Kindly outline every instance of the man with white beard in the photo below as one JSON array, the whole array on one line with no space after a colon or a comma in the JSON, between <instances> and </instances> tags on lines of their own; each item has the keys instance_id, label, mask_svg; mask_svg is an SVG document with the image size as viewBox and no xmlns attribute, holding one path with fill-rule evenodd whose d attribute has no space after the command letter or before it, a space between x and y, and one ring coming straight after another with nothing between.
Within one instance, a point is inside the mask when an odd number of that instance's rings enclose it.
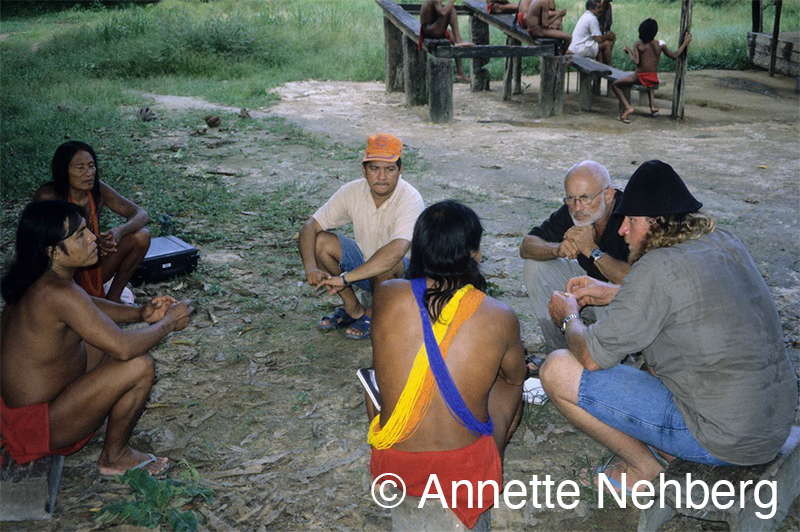
<instances>
[{"instance_id":1,"label":"man with white beard","mask_svg":"<svg viewBox=\"0 0 800 532\"><path fill-rule=\"evenodd\" d=\"M566 175L564 183L565 191L564 204L540 225L533 228L523 240L520 249L520 255L524 260L524 278L528 294L533 304L535 317L541 326L545 353L566 347L563 334L550 318L548 303L554 291L564 291L570 278L586 275L602 281L620 284L630 269L627 259L629 250L624 240L618 233L622 220L611 215L622 198L622 192L613 188L607 168L596 162L588 160L574 165ZM589 322L596 322L598 307L588 306L582 309L580 317ZM539 368L528 365L535 372Z\"/></svg>"}]
</instances>

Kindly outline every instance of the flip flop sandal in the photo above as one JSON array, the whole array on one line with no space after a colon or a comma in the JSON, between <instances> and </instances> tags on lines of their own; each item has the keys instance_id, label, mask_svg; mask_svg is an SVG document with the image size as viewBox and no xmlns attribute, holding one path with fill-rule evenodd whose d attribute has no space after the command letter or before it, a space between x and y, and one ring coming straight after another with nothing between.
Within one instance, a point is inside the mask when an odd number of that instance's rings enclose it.
<instances>
[{"instance_id":1,"label":"flip flop sandal","mask_svg":"<svg viewBox=\"0 0 800 532\"><path fill-rule=\"evenodd\" d=\"M618 120L622 122L622 123L629 124L631 123L631 120L628 118L624 118L620 115L617 119Z\"/></svg>"},{"instance_id":2,"label":"flip flop sandal","mask_svg":"<svg viewBox=\"0 0 800 532\"><path fill-rule=\"evenodd\" d=\"M539 378L539 371L544 362L544 359L538 356L534 355L527 355L525 359L526 366L531 363L537 366L536 370L527 369L527 374L526 378Z\"/></svg>"},{"instance_id":3,"label":"flip flop sandal","mask_svg":"<svg viewBox=\"0 0 800 532\"><path fill-rule=\"evenodd\" d=\"M352 322L349 326L361 332L363 334L356 334L345 332L345 337L351 339L359 340L366 339L370 339L370 318L365 314L360 317Z\"/></svg>"},{"instance_id":4,"label":"flip flop sandal","mask_svg":"<svg viewBox=\"0 0 800 532\"><path fill-rule=\"evenodd\" d=\"M128 469L128 471L131 471L145 468L148 465L157 461L158 459L155 455L151 453L147 453L147 458L138 464ZM161 478L167 473L170 468L171 463L168 461L164 469L156 473L152 473L148 470L145 471L154 478ZM112 479L116 478L119 474L108 475L100 474L101 479Z\"/></svg>"},{"instance_id":5,"label":"flip flop sandal","mask_svg":"<svg viewBox=\"0 0 800 532\"><path fill-rule=\"evenodd\" d=\"M651 109L651 117L658 117L660 116L660 112L658 111L652 111Z\"/></svg>"},{"instance_id":6,"label":"flip flop sandal","mask_svg":"<svg viewBox=\"0 0 800 532\"><path fill-rule=\"evenodd\" d=\"M581 479L580 484L587 488L594 490L599 490L600 484L599 474L604 472L612 467L610 464L605 466L601 466L592 469L584 470L587 474L586 478ZM606 480L622 494L626 496L630 495L630 491L625 487L622 486L620 482L606 474ZM595 483L595 479L597 479L597 483Z\"/></svg>"},{"instance_id":7,"label":"flip flop sandal","mask_svg":"<svg viewBox=\"0 0 800 532\"><path fill-rule=\"evenodd\" d=\"M320 330L328 331L346 327L356 321L356 319L352 317L345 311L343 307L340 307L335 310L333 314L324 316L318 321L317 326ZM322 323L324 320L328 320L327 324Z\"/></svg>"}]
</instances>

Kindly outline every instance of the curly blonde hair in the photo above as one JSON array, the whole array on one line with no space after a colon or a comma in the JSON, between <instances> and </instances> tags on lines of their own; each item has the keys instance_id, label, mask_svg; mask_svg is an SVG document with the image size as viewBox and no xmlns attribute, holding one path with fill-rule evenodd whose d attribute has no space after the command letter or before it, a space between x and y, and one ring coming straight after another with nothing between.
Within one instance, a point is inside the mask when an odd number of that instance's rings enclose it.
<instances>
[{"instance_id":1,"label":"curly blonde hair","mask_svg":"<svg viewBox=\"0 0 800 532\"><path fill-rule=\"evenodd\" d=\"M665 215L650 218L650 231L645 238L641 248L636 256L632 256L630 262L633 263L646 253L655 249L673 246L687 240L698 238L703 235L712 233L716 226L715 220L709 215L699 212L692 213Z\"/></svg>"}]
</instances>

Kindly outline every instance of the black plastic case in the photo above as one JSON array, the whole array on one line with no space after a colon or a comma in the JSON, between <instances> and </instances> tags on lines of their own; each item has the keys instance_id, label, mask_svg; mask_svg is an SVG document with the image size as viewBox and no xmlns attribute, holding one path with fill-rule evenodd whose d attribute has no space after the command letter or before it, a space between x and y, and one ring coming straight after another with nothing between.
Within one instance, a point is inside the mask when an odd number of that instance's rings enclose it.
<instances>
[{"instance_id":1,"label":"black plastic case","mask_svg":"<svg viewBox=\"0 0 800 532\"><path fill-rule=\"evenodd\" d=\"M166 236L152 239L149 249L142 263L130 281L135 287L147 282L157 282L177 275L191 273L196 269L199 257L199 250L174 236Z\"/></svg>"}]
</instances>

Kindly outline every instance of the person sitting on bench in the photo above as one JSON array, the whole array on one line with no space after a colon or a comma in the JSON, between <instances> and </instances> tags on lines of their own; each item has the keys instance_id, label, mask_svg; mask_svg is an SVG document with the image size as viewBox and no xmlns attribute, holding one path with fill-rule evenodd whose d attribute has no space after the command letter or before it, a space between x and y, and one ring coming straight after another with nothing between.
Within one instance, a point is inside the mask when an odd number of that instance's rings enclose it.
<instances>
[{"instance_id":1,"label":"person sitting on bench","mask_svg":"<svg viewBox=\"0 0 800 532\"><path fill-rule=\"evenodd\" d=\"M612 55L613 47L616 41L616 36L611 30L613 23L613 12L611 4L612 0L599 0L602 8L598 17L599 26L602 36L610 35L610 45L601 51L602 53L597 56L597 61L608 65L612 65Z\"/></svg>"},{"instance_id":2,"label":"person sitting on bench","mask_svg":"<svg viewBox=\"0 0 800 532\"><path fill-rule=\"evenodd\" d=\"M68 455L82 448L107 419L105 441L97 463L99 474L106 476L122 474L127 470L141 468L153 475L164 473L169 460L132 449L128 444L134 426L142 413L154 381L154 360L147 352L169 333L186 328L192 308L189 301L178 303L170 296L158 296L144 306L125 305L90 296L73 281L74 270L96 263L98 255L96 236L88 229L81 206L62 201L33 202L23 211L16 237L16 258L0 283L5 306L0 323L0 361L2 365L0 407L0 445L18 465L49 455ZM148 322L150 327L122 330L116 323Z\"/></svg>"},{"instance_id":3,"label":"person sitting on bench","mask_svg":"<svg viewBox=\"0 0 800 532\"><path fill-rule=\"evenodd\" d=\"M97 240L99 259L92 267L77 270L76 281L90 296L105 297L111 301L120 302L123 291L145 257L150 245L150 232L144 227L149 221L149 215L144 209L122 196L101 180L97 158L91 145L78 141L70 141L58 146L51 163L52 180L39 188L34 197L34 201L59 199L75 203L83 208L86 221ZM101 233L99 229L100 214L105 206L115 213L127 219L125 223ZM113 278L107 294L102 286Z\"/></svg>"},{"instance_id":4,"label":"person sitting on bench","mask_svg":"<svg viewBox=\"0 0 800 532\"><path fill-rule=\"evenodd\" d=\"M599 23L599 17L602 11L602 7L601 0L587 0L585 5L586 11L578 21L573 31L572 38L572 42L569 48L574 54L600 61L601 57L608 57L610 63L611 52L616 36L613 32L602 35Z\"/></svg>"},{"instance_id":5,"label":"person sitting on bench","mask_svg":"<svg viewBox=\"0 0 800 532\"><path fill-rule=\"evenodd\" d=\"M479 505L478 481L494 481L501 485L503 451L519 422L522 411L522 388L526 373L518 319L512 309L484 294L486 282L479 268L482 227L474 211L454 201L444 201L426 208L414 227L410 268L411 281L391 280L382 284L375 294L373 309L373 363L380 394L380 415L367 399L368 415L372 421L367 440L373 447L370 468L376 478L385 473L394 473L404 480L409 496L421 497L431 474L436 474L447 501L451 501L451 481L471 481L476 498L469 502L465 490L458 490L458 503L453 513L470 529L494 501L489 493L483 495L483 505Z\"/></svg>"},{"instance_id":6,"label":"person sitting on bench","mask_svg":"<svg viewBox=\"0 0 800 532\"><path fill-rule=\"evenodd\" d=\"M622 91L622 87L630 87L637 83L649 88L656 87L659 83L656 71L662 52L675 61L683 52L692 40L691 34L687 33L685 39L676 52L672 52L663 41L654 41L655 37L658 31L658 23L653 19L647 19L639 25L639 37L632 50L626 46L623 51L630 55L632 62L637 66L637 71L626 76L612 83L612 89L624 107L624 112L617 118L624 123L630 123L630 116L634 113L634 109L630 104ZM653 90L648 90L651 117L659 117L659 109L655 107Z\"/></svg>"},{"instance_id":7,"label":"person sitting on bench","mask_svg":"<svg viewBox=\"0 0 800 532\"><path fill-rule=\"evenodd\" d=\"M555 0L548 0L548 11L550 23L549 28L556 30L561 30L563 26L563 18L566 14L566 10L556 10ZM515 21L517 25L524 29L527 29L527 25L525 21L525 16L531 4L532 0L521 0L517 12Z\"/></svg>"},{"instance_id":8,"label":"person sitting on bench","mask_svg":"<svg viewBox=\"0 0 800 532\"><path fill-rule=\"evenodd\" d=\"M420 10L420 49L424 38L435 39L448 39L456 46L472 46L472 43L462 39L459 29L457 12L454 5L456 0L449 0L445 6L441 0L424 0ZM455 61L457 70L456 79L466 82L470 82L470 78L464 73L462 60L458 57ZM452 34L447 30L448 26L452 29Z\"/></svg>"},{"instance_id":9,"label":"person sitting on bench","mask_svg":"<svg viewBox=\"0 0 800 532\"><path fill-rule=\"evenodd\" d=\"M550 301L550 317L563 328L568 348L550 354L539 373L547 395L567 419L621 458L620 462L592 472L587 481L597 483L600 472L622 492L641 480L651 482L662 469L655 452L668 461L674 457L711 466L764 464L775 458L791 431L797 403L797 378L785 347L780 317L759 269L740 240L728 231L718 228L670 165L654 160L643 163L630 179L614 215L624 217L619 231L629 246L631 269L620 284L606 283L584 276L571 279L565 292L554 292ZM594 324L587 328L578 316L581 305L607 305L607 312ZM627 354L642 351L650 372L619 364Z\"/></svg>"},{"instance_id":10,"label":"person sitting on bench","mask_svg":"<svg viewBox=\"0 0 800 532\"><path fill-rule=\"evenodd\" d=\"M562 53L567 53L572 39L571 35L559 29L552 28L557 19L562 19L566 14L566 10L558 11L556 15L551 15L550 4L552 0L533 0L525 13L524 19L526 28L532 39L547 38L551 38L563 41L562 49Z\"/></svg>"}]
</instances>

